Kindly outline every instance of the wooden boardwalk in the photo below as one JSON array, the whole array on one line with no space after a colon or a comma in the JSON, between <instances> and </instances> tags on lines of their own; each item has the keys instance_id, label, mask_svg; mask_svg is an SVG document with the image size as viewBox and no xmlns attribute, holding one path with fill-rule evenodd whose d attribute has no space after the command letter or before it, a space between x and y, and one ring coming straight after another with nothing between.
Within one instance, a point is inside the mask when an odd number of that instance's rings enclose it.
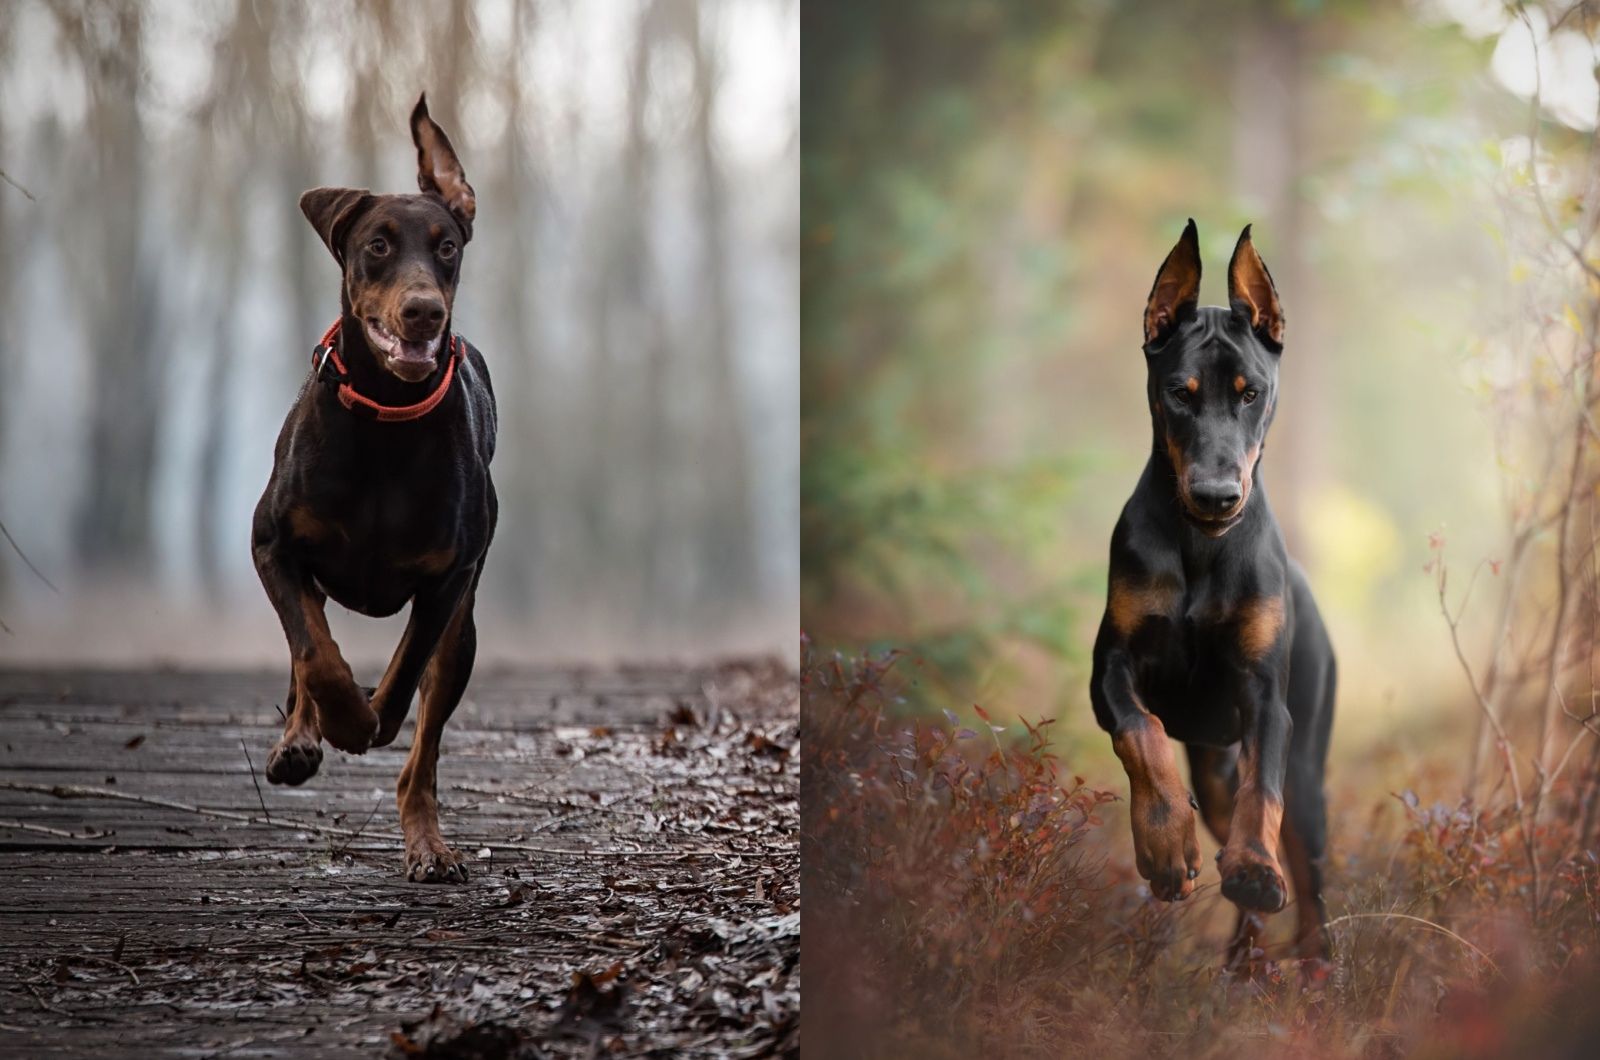
<instances>
[{"instance_id":1,"label":"wooden boardwalk","mask_svg":"<svg viewBox=\"0 0 1600 1060\"><path fill-rule=\"evenodd\" d=\"M365 1056L770 1055L797 1052L799 1007L798 706L794 676L773 663L713 667L479 672L446 732L439 778L445 838L473 856L471 881L460 887L403 883L393 788L412 727L391 747L353 758L326 748L322 772L302 789L271 787L261 771L280 726L283 674L0 672L0 1056Z\"/></svg>"}]
</instances>

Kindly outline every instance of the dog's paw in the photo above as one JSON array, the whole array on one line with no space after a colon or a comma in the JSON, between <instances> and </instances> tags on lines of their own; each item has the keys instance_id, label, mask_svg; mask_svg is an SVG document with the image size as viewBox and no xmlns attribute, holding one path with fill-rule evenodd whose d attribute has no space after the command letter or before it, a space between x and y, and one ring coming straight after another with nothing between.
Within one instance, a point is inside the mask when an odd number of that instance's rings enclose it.
<instances>
[{"instance_id":1,"label":"dog's paw","mask_svg":"<svg viewBox=\"0 0 1600 1060\"><path fill-rule=\"evenodd\" d=\"M406 879L415 883L446 883L459 884L468 880L468 870L464 859L451 850L442 840L435 836L407 842L406 859Z\"/></svg>"},{"instance_id":2,"label":"dog's paw","mask_svg":"<svg viewBox=\"0 0 1600 1060\"><path fill-rule=\"evenodd\" d=\"M1164 901L1180 901L1191 895L1200 872L1201 863L1193 808L1186 798L1182 801L1164 798L1159 795L1146 798L1136 797L1132 800L1131 813L1137 867L1140 875L1149 882L1152 894Z\"/></svg>"},{"instance_id":3,"label":"dog's paw","mask_svg":"<svg viewBox=\"0 0 1600 1060\"><path fill-rule=\"evenodd\" d=\"M1265 913L1275 913L1283 909L1287 901L1287 888L1280 870L1270 862L1252 857L1229 857L1225 847L1221 868L1223 895L1242 909Z\"/></svg>"},{"instance_id":4,"label":"dog's paw","mask_svg":"<svg viewBox=\"0 0 1600 1060\"><path fill-rule=\"evenodd\" d=\"M378 716L369 706L366 695L352 683L343 684L335 683L314 692L318 713L319 728L323 737L331 746L350 754L363 755L371 746L379 726Z\"/></svg>"},{"instance_id":5,"label":"dog's paw","mask_svg":"<svg viewBox=\"0 0 1600 1060\"><path fill-rule=\"evenodd\" d=\"M266 765L266 775L270 783L297 786L304 783L317 773L323 757L320 745L304 739L291 742L286 739L279 741L270 752Z\"/></svg>"}]
</instances>

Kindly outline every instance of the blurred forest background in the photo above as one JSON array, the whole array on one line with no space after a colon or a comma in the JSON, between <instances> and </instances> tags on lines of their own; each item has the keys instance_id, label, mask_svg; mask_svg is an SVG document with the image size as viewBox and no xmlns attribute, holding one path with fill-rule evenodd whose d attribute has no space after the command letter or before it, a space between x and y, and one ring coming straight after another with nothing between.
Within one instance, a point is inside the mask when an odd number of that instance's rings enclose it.
<instances>
[{"instance_id":1,"label":"blurred forest background","mask_svg":"<svg viewBox=\"0 0 1600 1060\"><path fill-rule=\"evenodd\" d=\"M1526 193L1529 143L1527 28L1495 1L1183 3L1079 1L1063 5L930 3L847 6L807 23L804 92L803 626L819 644L892 644L917 650L952 703L1008 704L1089 724L1086 657L1103 606L1108 535L1150 449L1139 322L1153 275L1190 215L1198 220L1205 265L1202 304L1223 304L1227 256L1247 221L1281 291L1289 322L1279 407L1262 474L1292 553L1306 563L1342 658L1340 739L1408 723L1460 700L1463 689L1428 574L1430 535L1442 534L1463 561L1506 556L1509 491L1522 473L1493 413L1508 350L1529 337L1528 303L1557 296L1523 237L1549 241ZM1547 85L1541 160L1586 146L1594 121L1594 76L1580 63L1573 84Z\"/></svg>"},{"instance_id":2,"label":"blurred forest background","mask_svg":"<svg viewBox=\"0 0 1600 1060\"><path fill-rule=\"evenodd\" d=\"M809 1001L837 1045L863 1033L901 1055L1396 1056L1593 1055L1600 1025L1565 1019L1561 990L1591 994L1600 973L1600 521L1600 392L1594 383L1600 320L1600 3L1308 0L1065 0L1058 4L892 0L808 5L803 20L802 307L802 623L812 647L803 674L809 725L802 813L810 953L859 968L838 990L823 982ZM1089 650L1104 606L1108 537L1151 447L1139 319L1157 267L1192 215L1206 264L1201 303L1224 303L1227 258L1245 222L1276 280L1288 319L1278 410L1261 473L1292 553L1305 564L1340 657L1340 686L1328 776L1333 968L1277 969L1242 993L1219 966L1232 924L1203 835L1199 898L1175 907L1153 901L1133 870L1122 772L1088 705Z\"/></svg>"},{"instance_id":3,"label":"blurred forest background","mask_svg":"<svg viewBox=\"0 0 1600 1060\"><path fill-rule=\"evenodd\" d=\"M303 189L330 184L415 192L415 158L405 119L420 90L453 140L479 196L481 223L468 250L454 324L487 354L502 410L495 472L503 513L480 604L486 656L526 659L780 649L791 656L797 580L798 196L798 11L792 0L442 0L438 2L23 0L0 11L0 347L0 518L61 595L46 590L11 553L0 564L0 657L278 659L283 645L248 558L248 526L281 421L307 371L310 348L338 311L338 269L296 207ZM336 628L358 658L384 658L399 629L359 620Z\"/></svg>"}]
</instances>

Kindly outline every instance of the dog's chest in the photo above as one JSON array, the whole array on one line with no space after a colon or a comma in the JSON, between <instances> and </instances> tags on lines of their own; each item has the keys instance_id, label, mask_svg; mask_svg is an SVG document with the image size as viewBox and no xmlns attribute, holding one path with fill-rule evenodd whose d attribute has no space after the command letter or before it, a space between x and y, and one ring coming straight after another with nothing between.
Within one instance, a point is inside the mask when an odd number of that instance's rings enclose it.
<instances>
[{"instance_id":1,"label":"dog's chest","mask_svg":"<svg viewBox=\"0 0 1600 1060\"><path fill-rule=\"evenodd\" d=\"M1135 685L1145 707L1161 719L1169 735L1181 741L1225 746L1239 740L1240 720L1235 694L1237 685L1231 661L1231 642L1225 607L1201 593L1184 593L1170 614L1145 621L1131 644Z\"/></svg>"},{"instance_id":2,"label":"dog's chest","mask_svg":"<svg viewBox=\"0 0 1600 1060\"><path fill-rule=\"evenodd\" d=\"M459 475L441 474L432 460L418 458L418 454L393 453L363 462L325 454L301 490L303 513L297 521L296 539L318 584L338 603L360 613L379 616L395 613L409 601L422 583L455 565L461 544L458 540L466 485Z\"/></svg>"}]
</instances>

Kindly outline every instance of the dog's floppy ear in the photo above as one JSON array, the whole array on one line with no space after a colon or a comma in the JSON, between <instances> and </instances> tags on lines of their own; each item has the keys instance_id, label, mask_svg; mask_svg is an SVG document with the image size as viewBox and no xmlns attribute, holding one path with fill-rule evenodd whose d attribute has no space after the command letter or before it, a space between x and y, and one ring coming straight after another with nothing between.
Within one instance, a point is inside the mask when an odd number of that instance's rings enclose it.
<instances>
[{"instance_id":1,"label":"dog's floppy ear","mask_svg":"<svg viewBox=\"0 0 1600 1060\"><path fill-rule=\"evenodd\" d=\"M303 194L299 201L300 208L341 266L345 263L341 246L350 226L375 199L366 189L336 188L323 187L310 190Z\"/></svg>"},{"instance_id":2,"label":"dog's floppy ear","mask_svg":"<svg viewBox=\"0 0 1600 1060\"><path fill-rule=\"evenodd\" d=\"M1159 270L1147 301L1144 316L1144 339L1147 347L1165 337L1179 321L1196 307L1200 288L1201 265L1196 224L1191 217L1177 243L1170 252Z\"/></svg>"},{"instance_id":3,"label":"dog's floppy ear","mask_svg":"<svg viewBox=\"0 0 1600 1060\"><path fill-rule=\"evenodd\" d=\"M1276 351L1282 350L1285 322L1283 310L1270 273L1251 242L1251 225L1246 225L1241 234L1230 262L1228 277L1228 290L1230 305L1234 312L1248 322L1254 331Z\"/></svg>"},{"instance_id":4,"label":"dog's floppy ear","mask_svg":"<svg viewBox=\"0 0 1600 1060\"><path fill-rule=\"evenodd\" d=\"M444 130L430 118L423 92L412 113L410 123L418 158L418 183L422 192L439 196L462 226L464 239L470 239L476 206L474 191L466 179L460 162Z\"/></svg>"}]
</instances>

